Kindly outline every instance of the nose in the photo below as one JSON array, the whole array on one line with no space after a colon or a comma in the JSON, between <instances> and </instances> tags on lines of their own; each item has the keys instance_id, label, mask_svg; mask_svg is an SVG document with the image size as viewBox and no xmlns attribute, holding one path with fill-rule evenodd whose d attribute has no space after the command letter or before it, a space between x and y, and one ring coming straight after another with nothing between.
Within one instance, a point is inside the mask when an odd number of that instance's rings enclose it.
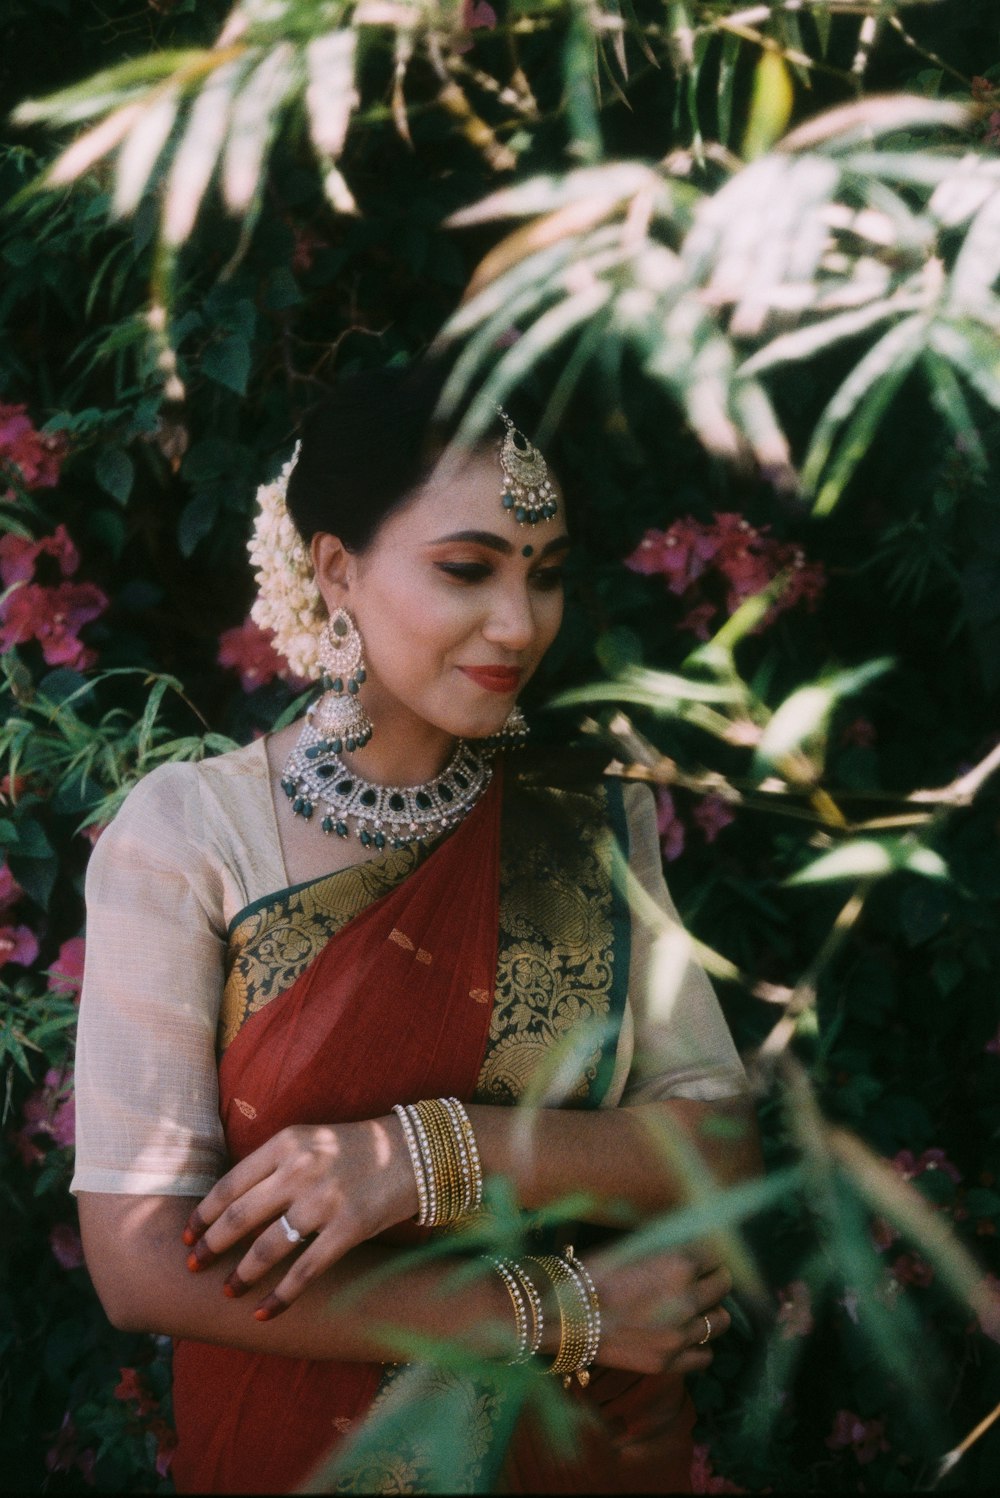
<instances>
[{"instance_id":1,"label":"nose","mask_svg":"<svg viewBox=\"0 0 1000 1498\"><path fill-rule=\"evenodd\" d=\"M490 609L483 627L483 637L490 643L512 651L524 651L533 643L537 629L532 598L525 588L519 587L498 590L492 599Z\"/></svg>"}]
</instances>

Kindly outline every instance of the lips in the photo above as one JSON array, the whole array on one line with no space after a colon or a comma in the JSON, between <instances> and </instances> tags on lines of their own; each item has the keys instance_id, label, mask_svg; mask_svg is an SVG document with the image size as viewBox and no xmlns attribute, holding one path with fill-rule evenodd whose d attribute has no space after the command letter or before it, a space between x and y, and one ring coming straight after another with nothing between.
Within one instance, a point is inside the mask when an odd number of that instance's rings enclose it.
<instances>
[{"instance_id":1,"label":"lips","mask_svg":"<svg viewBox=\"0 0 1000 1498\"><path fill-rule=\"evenodd\" d=\"M519 668L503 667L469 667L458 668L466 675L482 688L492 692L509 694L516 691L523 673Z\"/></svg>"}]
</instances>

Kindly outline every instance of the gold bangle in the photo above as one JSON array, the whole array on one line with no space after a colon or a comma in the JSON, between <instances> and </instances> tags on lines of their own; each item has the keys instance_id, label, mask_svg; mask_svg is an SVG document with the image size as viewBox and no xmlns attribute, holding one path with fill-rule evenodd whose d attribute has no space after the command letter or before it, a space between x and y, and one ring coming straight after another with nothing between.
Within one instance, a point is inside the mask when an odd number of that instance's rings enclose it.
<instances>
[{"instance_id":1,"label":"gold bangle","mask_svg":"<svg viewBox=\"0 0 1000 1498\"><path fill-rule=\"evenodd\" d=\"M554 1359L546 1372L563 1376L568 1383L568 1377L584 1367L586 1355L591 1340L589 1307L580 1281L563 1258L553 1255L540 1256L528 1256L528 1261L536 1263L547 1274L554 1289L560 1317L560 1343Z\"/></svg>"}]
</instances>

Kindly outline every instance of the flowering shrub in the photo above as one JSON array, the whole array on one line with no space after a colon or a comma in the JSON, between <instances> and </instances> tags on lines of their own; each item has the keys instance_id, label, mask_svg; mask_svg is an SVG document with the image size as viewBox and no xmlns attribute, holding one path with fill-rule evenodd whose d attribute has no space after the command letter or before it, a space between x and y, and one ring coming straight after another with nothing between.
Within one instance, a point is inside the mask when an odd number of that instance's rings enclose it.
<instances>
[{"instance_id":1,"label":"flowering shrub","mask_svg":"<svg viewBox=\"0 0 1000 1498\"><path fill-rule=\"evenodd\" d=\"M399 151L373 115L345 164L363 213L331 213L289 142L266 188L267 210L239 243L218 218L195 240L169 318L145 315L154 265L147 200L134 221L106 226L110 180L98 174L65 199L24 201L0 219L4 287L0 307L0 649L4 703L0 776L0 1183L4 1262L0 1282L0 1471L11 1491L170 1492L169 1348L109 1328L89 1284L69 1182L74 1134L72 1037L85 953L83 885L88 854L131 784L159 762L217 752L274 726L311 673L316 597L305 586L280 601L295 679L275 651L274 618L253 601L245 559L256 485L289 454L296 424L331 373L402 358L427 347L457 302L486 239L470 243L441 227L449 214L496 184L478 149L491 134L563 169L562 116L529 142L539 95L510 129L514 82L448 133L418 110L409 121L415 150ZM722 963L719 990L740 1048L749 1053L768 1036L798 983L814 984L788 1045L820 1116L864 1140L983 1266L998 1271L997 921L999 804L993 784L933 830L948 877L922 879L904 868L872 886L853 926L843 885L791 883L839 834L815 809L831 786L846 821L874 810L885 822L914 816L911 792L946 786L996 743L998 549L991 496L999 436L971 403L961 441L914 409L910 381L839 514L821 526L765 481L722 478L665 418L662 392L623 367L621 410L610 381L595 380L568 417L566 483L583 496L572 521L583 541L563 634L538 684L535 702L627 662L675 671L761 588L774 589L768 613L734 651L731 684L758 708L727 740L705 737L714 705L684 721L636 708L636 724L689 778L656 790L660 840L681 914ZM810 1161L809 1185L749 1230L769 1290L751 1337L735 1328L694 1388L700 1417L692 1478L696 1492L921 1490L936 1461L986 1414L997 1372L992 1324L957 1302L937 1260L825 1162ZM896 668L813 725L788 817L747 767L774 710L833 662L852 667L880 652ZM93 28L45 0L16 10L34 60L81 48L95 68L134 49L135 6L112 0ZM815 1118L767 1095L760 1108L769 1165L797 1160ZM143 22L164 46L205 42L215 6L147 6ZM960 61L984 110L969 126L977 141L997 147L997 74L987 51ZM463 0L464 47L511 45L502 10ZM628 127L668 151L667 69ZM0 152L0 192L8 200L46 163L23 143ZM958 1471L967 1484L993 1490L996 1435L971 1448ZM793 370L803 427L822 386L821 356ZM265 504L254 564L296 543ZM538 716L536 734L562 747L567 718ZM186 393L185 403L163 403L166 364ZM614 90L607 91L608 148L617 150ZM508 350L526 342L506 323L495 340ZM692 789L714 752L713 780Z\"/></svg>"}]
</instances>

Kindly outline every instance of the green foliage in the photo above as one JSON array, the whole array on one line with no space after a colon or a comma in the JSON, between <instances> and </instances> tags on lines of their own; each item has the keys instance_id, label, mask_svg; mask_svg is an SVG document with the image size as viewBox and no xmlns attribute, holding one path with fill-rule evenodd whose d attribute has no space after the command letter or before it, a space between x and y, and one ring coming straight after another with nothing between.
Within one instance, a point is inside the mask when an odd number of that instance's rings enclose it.
<instances>
[{"instance_id":1,"label":"green foliage","mask_svg":"<svg viewBox=\"0 0 1000 1498\"><path fill-rule=\"evenodd\" d=\"M220 642L247 614L245 547L253 488L288 453L296 423L335 374L449 343L457 355L450 401L468 403L470 424L513 385L543 388L580 545L565 628L535 696L558 704L537 729L560 743L580 724L656 790L672 889L721 994L758 1091L770 1179L721 1195L671 1138L662 1147L690 1182L690 1204L648 1228L648 1242L681 1244L709 1228L727 1234L751 1310L750 1335L730 1334L695 1391L714 1473L751 1489L922 1490L941 1459L1000 1399L989 1283L1000 1216L998 1141L996 692L1000 686L997 303L1000 263L1000 68L993 2L625 5L525 0L469 33L459 4L194 5L73 7L55 1L7 8L4 42L24 61L20 125L0 151L0 512L5 546L50 541L0 599L0 628L33 586L32 629L4 641L0 845L18 894L5 902L0 998L4 1246L0 1285L0 1465L12 1489L167 1491L167 1351L107 1327L81 1266L68 1184L73 1019L86 855L129 787L154 764L223 751L302 705L262 643L243 631L220 664ZM461 1455L451 1394L427 1411L425 1389L389 1410L401 1440L423 1426L445 1491ZM481 1367L492 1396L538 1400L553 1440L569 1430L558 1389ZM991 1488L996 1433L961 1457L955 1481ZM513 1251L524 1226L499 1186L494 1245ZM658 997L668 1002L678 935L658 933ZM80 132L58 149L42 124ZM446 1373L456 1353L424 1348Z\"/></svg>"}]
</instances>

